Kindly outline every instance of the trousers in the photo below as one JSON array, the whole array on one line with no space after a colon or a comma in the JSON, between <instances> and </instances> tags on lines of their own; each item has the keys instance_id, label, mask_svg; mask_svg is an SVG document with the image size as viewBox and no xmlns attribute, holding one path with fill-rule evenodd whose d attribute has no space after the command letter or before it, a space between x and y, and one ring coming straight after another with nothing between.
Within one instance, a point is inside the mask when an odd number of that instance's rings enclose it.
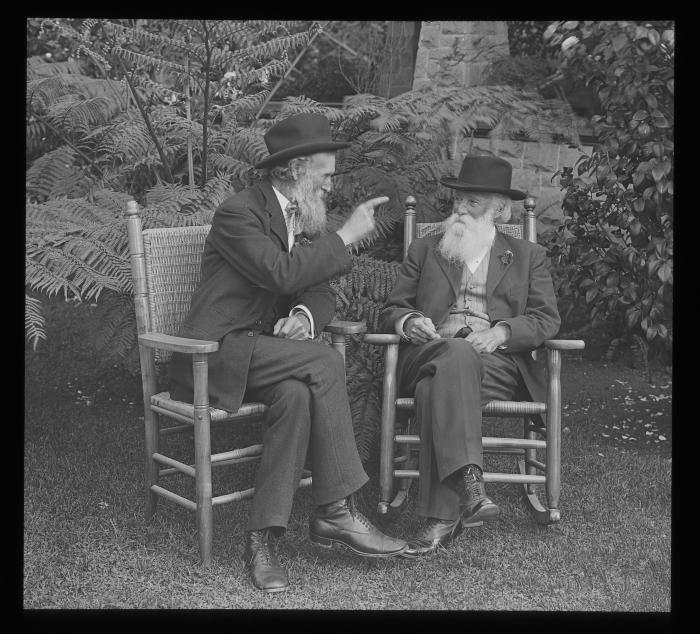
<instances>
[{"instance_id":1,"label":"trousers","mask_svg":"<svg viewBox=\"0 0 700 634\"><path fill-rule=\"evenodd\" d=\"M251 357L244 400L264 403L269 407L264 421L263 446L247 530L258 530L269 527L286 529L294 496L308 455L313 480L311 488L313 501L316 505L329 503L346 497L364 485L369 479L362 465L355 441L345 379L345 368L342 356L332 347L311 341L302 341L259 335Z\"/></svg>"},{"instance_id":2,"label":"trousers","mask_svg":"<svg viewBox=\"0 0 700 634\"><path fill-rule=\"evenodd\" d=\"M510 355L498 351L488 354L479 354L467 340L459 338L439 338L421 345L401 346L398 363L399 389L402 395L414 396L416 421L420 432L418 513L422 516L454 521L459 515L459 494L444 481L452 473L468 464L483 466L482 445L482 406L492 400L511 400L525 389L516 363Z\"/></svg>"}]
</instances>

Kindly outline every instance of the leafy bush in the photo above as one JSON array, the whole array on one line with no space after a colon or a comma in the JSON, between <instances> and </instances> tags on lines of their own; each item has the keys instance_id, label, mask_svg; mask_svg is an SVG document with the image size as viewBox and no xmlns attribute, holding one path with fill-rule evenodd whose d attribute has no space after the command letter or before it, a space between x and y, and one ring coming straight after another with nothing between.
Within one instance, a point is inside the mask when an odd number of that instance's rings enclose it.
<instances>
[{"instance_id":1,"label":"leafy bush","mask_svg":"<svg viewBox=\"0 0 700 634\"><path fill-rule=\"evenodd\" d=\"M565 192L564 204L565 221L547 244L557 274L556 284L565 325L569 332L603 335L604 341L613 342L611 353L620 341L651 346L649 351L669 359L672 342L673 234L673 159L674 31L672 25L623 21L584 22L572 21L552 23L544 35L550 47L558 51L561 74L582 79L597 92L604 113L592 118L600 141L590 157L582 157L575 167L562 170L560 182Z\"/></svg>"}]
</instances>

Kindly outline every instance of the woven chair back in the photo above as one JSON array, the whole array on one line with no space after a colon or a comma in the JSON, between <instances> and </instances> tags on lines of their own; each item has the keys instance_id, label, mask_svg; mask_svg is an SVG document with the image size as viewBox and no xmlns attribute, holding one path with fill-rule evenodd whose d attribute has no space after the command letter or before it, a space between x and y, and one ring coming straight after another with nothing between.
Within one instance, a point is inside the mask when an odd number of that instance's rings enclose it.
<instances>
[{"instance_id":1,"label":"woven chair back","mask_svg":"<svg viewBox=\"0 0 700 634\"><path fill-rule=\"evenodd\" d=\"M417 238L444 233L445 223L443 222L437 222L433 223L416 223L416 236ZM523 238L523 228L521 224L496 224L497 230L517 238Z\"/></svg>"},{"instance_id":2,"label":"woven chair back","mask_svg":"<svg viewBox=\"0 0 700 634\"><path fill-rule=\"evenodd\" d=\"M143 230L144 253L150 322L151 331L171 335L177 335L180 326L189 311L191 298L200 280L202 255L205 241L210 229L210 225L152 229ZM170 360L171 352L163 350L156 350L155 363L164 363Z\"/></svg>"}]
</instances>

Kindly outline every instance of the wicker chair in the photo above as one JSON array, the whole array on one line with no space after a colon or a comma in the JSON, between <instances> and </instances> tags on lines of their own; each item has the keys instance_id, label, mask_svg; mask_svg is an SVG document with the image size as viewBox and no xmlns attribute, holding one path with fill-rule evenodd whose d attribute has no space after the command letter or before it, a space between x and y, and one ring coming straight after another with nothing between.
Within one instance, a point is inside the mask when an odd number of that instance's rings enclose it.
<instances>
[{"instance_id":1,"label":"wicker chair","mask_svg":"<svg viewBox=\"0 0 700 634\"><path fill-rule=\"evenodd\" d=\"M543 346L546 351L547 383L546 402L510 401L492 401L485 405L482 412L485 417L515 417L523 420L523 433L518 437L483 437L483 450L485 454L503 454L516 456L517 472L484 472L484 481L491 482L516 483L522 485L525 501L539 523L548 524L560 520L559 498L560 494L561 404L560 372L562 351L584 349L584 342L579 340L547 340ZM397 398L397 382L396 371L400 337L395 334L366 334L365 342L386 346L385 353L380 440L380 500L378 506L379 513L384 514L391 509L398 509L407 498L411 481L418 478L416 450L420 440L417 434L409 433L414 423L415 402L413 398ZM416 199L410 195L406 201L404 232L404 257L413 238L443 232L442 223L416 223ZM535 203L533 197L524 200L525 212L522 225L497 225L497 230L536 242ZM546 413L546 427L542 427L535 422ZM397 411L404 413L404 421L397 424ZM400 447L399 455L395 455L395 443Z\"/></svg>"},{"instance_id":2,"label":"wicker chair","mask_svg":"<svg viewBox=\"0 0 700 634\"><path fill-rule=\"evenodd\" d=\"M256 444L216 454L211 453L210 427L212 423L235 423L260 419L268 409L263 403L245 402L237 412L230 412L208 406L208 354L219 349L218 342L176 337L181 322L188 312L192 293L199 282L201 254L210 225L142 230L137 202L129 201L126 212L144 403L145 449L146 521L155 514L158 498L162 497L196 512L200 555L203 566L208 566L211 560L213 528L213 506L252 498L253 488L212 496L212 467L238 464L261 458L262 444ZM166 363L174 351L192 355L194 383L194 403L186 403L171 399L168 392L158 392L156 367ZM166 455L161 448L160 437L194 430L195 464L186 464ZM365 333L365 323L333 321L324 330L330 333L331 343L345 358L345 335ZM166 488L160 482L160 478L178 473L184 474L195 479L195 500L188 499ZM310 474L305 472L299 486L311 485ZM160 426L164 420L176 421L174 425Z\"/></svg>"}]
</instances>

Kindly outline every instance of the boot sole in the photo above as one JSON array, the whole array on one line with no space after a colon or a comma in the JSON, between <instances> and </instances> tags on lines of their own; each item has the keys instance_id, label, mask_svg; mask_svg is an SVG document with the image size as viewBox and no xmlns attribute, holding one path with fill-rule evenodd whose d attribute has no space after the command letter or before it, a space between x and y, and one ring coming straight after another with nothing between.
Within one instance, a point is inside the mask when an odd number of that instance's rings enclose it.
<instances>
[{"instance_id":1,"label":"boot sole","mask_svg":"<svg viewBox=\"0 0 700 634\"><path fill-rule=\"evenodd\" d=\"M340 546L360 556L372 558L389 558L398 556L406 550L406 548L389 553L368 553L357 550L348 544L342 541L317 535L310 533L309 536L311 542L315 545L328 550L332 549L335 546Z\"/></svg>"},{"instance_id":2,"label":"boot sole","mask_svg":"<svg viewBox=\"0 0 700 634\"><path fill-rule=\"evenodd\" d=\"M275 593L287 591L289 588L289 586L287 586L279 588L261 588L257 586L256 586L258 589L266 593Z\"/></svg>"},{"instance_id":3,"label":"boot sole","mask_svg":"<svg viewBox=\"0 0 700 634\"><path fill-rule=\"evenodd\" d=\"M495 505L490 505L485 508L479 509L465 520L463 514L462 525L466 528L475 527L483 525L484 521L494 521L498 519L500 515L500 508Z\"/></svg>"}]
</instances>

